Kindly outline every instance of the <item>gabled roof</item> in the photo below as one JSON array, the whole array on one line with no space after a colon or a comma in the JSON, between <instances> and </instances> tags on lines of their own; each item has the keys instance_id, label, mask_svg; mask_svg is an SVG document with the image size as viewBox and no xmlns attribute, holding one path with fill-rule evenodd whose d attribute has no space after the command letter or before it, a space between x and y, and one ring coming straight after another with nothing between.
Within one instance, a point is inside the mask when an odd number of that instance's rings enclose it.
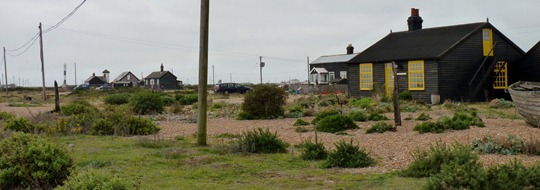
<instances>
[{"instance_id":1,"label":"gabled roof","mask_svg":"<svg viewBox=\"0 0 540 190\"><path fill-rule=\"evenodd\" d=\"M123 78L127 75L131 73L132 72L128 71L122 73L111 82L113 83L117 83L121 81L122 79ZM136 76L132 74L137 80L137 81L139 80Z\"/></svg>"},{"instance_id":2,"label":"gabled roof","mask_svg":"<svg viewBox=\"0 0 540 190\"><path fill-rule=\"evenodd\" d=\"M322 68L314 67L310 72L312 75L314 72L319 74L324 73L328 73L328 71L324 68Z\"/></svg>"},{"instance_id":3,"label":"gabled roof","mask_svg":"<svg viewBox=\"0 0 540 190\"><path fill-rule=\"evenodd\" d=\"M105 83L106 83L107 80L106 79L104 76L90 76L89 78L85 80L85 83L87 83L93 79L96 78L100 80Z\"/></svg>"},{"instance_id":4,"label":"gabled roof","mask_svg":"<svg viewBox=\"0 0 540 190\"><path fill-rule=\"evenodd\" d=\"M403 60L428 59L439 59L474 33L484 28L492 28L494 33L496 33L511 44L517 49L521 50L521 49L498 31L490 23L484 22L479 23L474 23L458 25L422 29L413 31L407 31L391 33L373 45L362 52L350 61L351 63L392 61Z\"/></svg>"},{"instance_id":5,"label":"gabled roof","mask_svg":"<svg viewBox=\"0 0 540 190\"><path fill-rule=\"evenodd\" d=\"M330 55L322 56L318 58L309 64L315 64L334 63L345 63L349 61L357 55L360 53L355 53L353 54L346 54L334 55Z\"/></svg>"},{"instance_id":6,"label":"gabled roof","mask_svg":"<svg viewBox=\"0 0 540 190\"><path fill-rule=\"evenodd\" d=\"M177 77L174 74L168 71L155 71L157 72L153 72L146 77L144 78L153 79L157 79L161 78L167 74L169 73L175 77Z\"/></svg>"}]
</instances>

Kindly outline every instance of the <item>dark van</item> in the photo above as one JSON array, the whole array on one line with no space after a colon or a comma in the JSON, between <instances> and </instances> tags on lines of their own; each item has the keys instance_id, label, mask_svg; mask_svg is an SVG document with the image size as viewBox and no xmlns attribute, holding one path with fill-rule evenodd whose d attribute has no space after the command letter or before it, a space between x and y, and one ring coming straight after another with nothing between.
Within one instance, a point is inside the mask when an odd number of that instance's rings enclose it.
<instances>
[{"instance_id":1,"label":"dark van","mask_svg":"<svg viewBox=\"0 0 540 190\"><path fill-rule=\"evenodd\" d=\"M242 94L250 90L251 90L251 88L235 83L221 83L215 85L214 90L215 93L226 93L224 94L231 93L240 93Z\"/></svg>"}]
</instances>

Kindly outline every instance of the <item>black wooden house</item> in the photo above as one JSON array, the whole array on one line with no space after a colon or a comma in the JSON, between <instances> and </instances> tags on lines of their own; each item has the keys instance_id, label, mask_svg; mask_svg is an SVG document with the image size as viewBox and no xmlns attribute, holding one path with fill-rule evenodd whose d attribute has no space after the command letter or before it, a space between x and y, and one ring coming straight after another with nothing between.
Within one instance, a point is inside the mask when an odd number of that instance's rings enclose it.
<instances>
[{"instance_id":1,"label":"black wooden house","mask_svg":"<svg viewBox=\"0 0 540 190\"><path fill-rule=\"evenodd\" d=\"M520 67L520 76L519 80L528 81L540 82L540 42L539 42L531 48L526 54L521 62Z\"/></svg>"},{"instance_id":2,"label":"black wooden house","mask_svg":"<svg viewBox=\"0 0 540 190\"><path fill-rule=\"evenodd\" d=\"M443 100L480 101L493 98L509 97L505 90L508 85L518 80L518 63L524 52L492 25L488 22L474 23L422 29L422 19L419 15L419 10L413 8L408 20L409 31L392 32L348 62L349 94L356 97L372 96L374 92L382 92L389 95L393 92L394 82L392 61L397 65L398 92L410 91L414 99L429 102L433 99Z\"/></svg>"},{"instance_id":3,"label":"black wooden house","mask_svg":"<svg viewBox=\"0 0 540 190\"><path fill-rule=\"evenodd\" d=\"M177 89L178 84L177 77L172 73L168 71L164 71L163 63L162 65L161 63L160 70L160 71L153 72L146 77L144 79L145 83L144 84L145 88L149 89L158 90L173 90Z\"/></svg>"},{"instance_id":4,"label":"black wooden house","mask_svg":"<svg viewBox=\"0 0 540 190\"><path fill-rule=\"evenodd\" d=\"M350 43L347 48L347 54L329 55L322 56L313 61L309 65L310 72L309 79L311 84L320 85L335 83L340 84L347 84L347 63L358 54L354 52L354 48Z\"/></svg>"}]
</instances>

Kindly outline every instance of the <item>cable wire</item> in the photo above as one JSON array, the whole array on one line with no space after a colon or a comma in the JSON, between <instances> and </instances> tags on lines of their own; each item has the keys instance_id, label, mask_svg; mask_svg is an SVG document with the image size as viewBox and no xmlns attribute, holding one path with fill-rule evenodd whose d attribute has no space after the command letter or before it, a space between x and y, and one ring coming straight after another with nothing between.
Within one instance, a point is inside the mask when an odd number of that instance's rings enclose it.
<instances>
[{"instance_id":1,"label":"cable wire","mask_svg":"<svg viewBox=\"0 0 540 190\"><path fill-rule=\"evenodd\" d=\"M86 1L87 0L83 0L77 7L65 17L60 21L58 23L43 31L43 33L47 33L57 28L58 27L72 16L76 13L76 12Z\"/></svg>"}]
</instances>

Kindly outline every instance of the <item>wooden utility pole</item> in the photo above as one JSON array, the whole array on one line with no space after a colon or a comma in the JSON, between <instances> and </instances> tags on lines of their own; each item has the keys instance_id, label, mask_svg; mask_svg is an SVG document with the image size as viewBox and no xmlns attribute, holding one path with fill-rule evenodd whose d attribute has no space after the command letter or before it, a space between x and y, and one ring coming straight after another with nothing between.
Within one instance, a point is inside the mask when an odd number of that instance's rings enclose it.
<instances>
[{"instance_id":1,"label":"wooden utility pole","mask_svg":"<svg viewBox=\"0 0 540 190\"><path fill-rule=\"evenodd\" d=\"M198 94L198 122L197 145L203 146L207 144L207 88L208 66L208 47L209 25L209 0L201 0L201 8L200 39L199 62L199 71Z\"/></svg>"},{"instance_id":2,"label":"wooden utility pole","mask_svg":"<svg viewBox=\"0 0 540 190\"><path fill-rule=\"evenodd\" d=\"M397 126L401 126L401 117L399 108L398 89L397 69L397 66L395 62L392 62L392 66L394 81L394 88L393 97L394 111L395 125Z\"/></svg>"},{"instance_id":3,"label":"wooden utility pole","mask_svg":"<svg viewBox=\"0 0 540 190\"><path fill-rule=\"evenodd\" d=\"M309 59L309 55L307 58L307 72L308 76L307 74L308 87L307 92L310 93L310 72Z\"/></svg>"},{"instance_id":4,"label":"wooden utility pole","mask_svg":"<svg viewBox=\"0 0 540 190\"><path fill-rule=\"evenodd\" d=\"M73 84L78 85L77 80L77 74L76 61L74 64L74 69L75 77L74 75L75 79L75 83Z\"/></svg>"},{"instance_id":5,"label":"wooden utility pole","mask_svg":"<svg viewBox=\"0 0 540 190\"><path fill-rule=\"evenodd\" d=\"M264 61L263 63L262 60L262 56L258 57L260 58L260 64L259 62L260 66L260 83L263 84L262 75L262 69L265 65Z\"/></svg>"},{"instance_id":6,"label":"wooden utility pole","mask_svg":"<svg viewBox=\"0 0 540 190\"><path fill-rule=\"evenodd\" d=\"M46 100L45 82L45 74L44 63L43 46L42 28L42 24L40 22L39 27L40 45L40 50L41 68L42 72L43 94L43 100Z\"/></svg>"},{"instance_id":7,"label":"wooden utility pole","mask_svg":"<svg viewBox=\"0 0 540 190\"><path fill-rule=\"evenodd\" d=\"M6 95L8 95L8 88L7 73L7 69L6 54L6 50L4 46L3 48L3 53L5 72L5 87Z\"/></svg>"},{"instance_id":8,"label":"wooden utility pole","mask_svg":"<svg viewBox=\"0 0 540 190\"><path fill-rule=\"evenodd\" d=\"M215 76L214 69L214 65L212 65L212 73L213 77L212 75L212 81L213 81L212 85L215 85Z\"/></svg>"}]
</instances>

